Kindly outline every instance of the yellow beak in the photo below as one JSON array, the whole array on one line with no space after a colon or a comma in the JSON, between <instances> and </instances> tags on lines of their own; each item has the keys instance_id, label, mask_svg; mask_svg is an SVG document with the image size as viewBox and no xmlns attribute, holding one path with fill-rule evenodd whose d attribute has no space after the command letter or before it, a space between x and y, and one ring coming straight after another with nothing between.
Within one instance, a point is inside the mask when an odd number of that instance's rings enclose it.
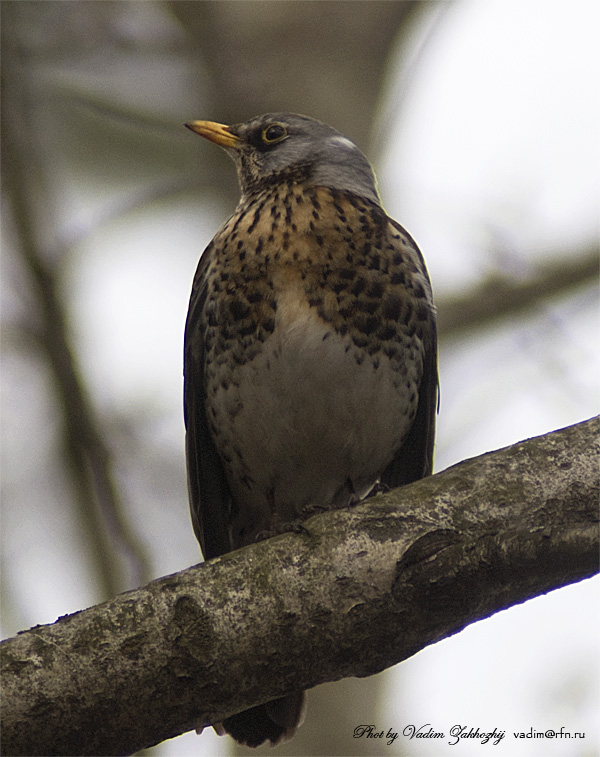
<instances>
[{"instance_id":1,"label":"yellow beak","mask_svg":"<svg viewBox=\"0 0 600 757\"><path fill-rule=\"evenodd\" d=\"M229 131L229 126L215 122L198 120L190 123L186 123L185 126L197 134L222 147L239 149L240 138Z\"/></svg>"}]
</instances>

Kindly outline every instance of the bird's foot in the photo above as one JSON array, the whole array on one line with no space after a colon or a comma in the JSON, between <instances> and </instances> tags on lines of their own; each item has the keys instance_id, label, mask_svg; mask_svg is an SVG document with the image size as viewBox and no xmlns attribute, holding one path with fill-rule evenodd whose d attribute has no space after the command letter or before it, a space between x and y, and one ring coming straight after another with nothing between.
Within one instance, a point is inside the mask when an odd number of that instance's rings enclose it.
<instances>
[{"instance_id":1,"label":"bird's foot","mask_svg":"<svg viewBox=\"0 0 600 757\"><path fill-rule=\"evenodd\" d=\"M302 510L302 520L308 519L308 518L321 513L325 512L332 508L321 505L314 504L308 506Z\"/></svg>"},{"instance_id":2,"label":"bird's foot","mask_svg":"<svg viewBox=\"0 0 600 757\"><path fill-rule=\"evenodd\" d=\"M255 542L263 541L272 537L286 533L293 533L303 535L310 535L310 534L303 524L302 519L299 519L274 525L271 528L260 531L255 538Z\"/></svg>"},{"instance_id":3,"label":"bird's foot","mask_svg":"<svg viewBox=\"0 0 600 757\"><path fill-rule=\"evenodd\" d=\"M390 487L386 484L379 481L373 487L366 496L365 499L371 498L380 494L384 494L390 491Z\"/></svg>"}]
</instances>

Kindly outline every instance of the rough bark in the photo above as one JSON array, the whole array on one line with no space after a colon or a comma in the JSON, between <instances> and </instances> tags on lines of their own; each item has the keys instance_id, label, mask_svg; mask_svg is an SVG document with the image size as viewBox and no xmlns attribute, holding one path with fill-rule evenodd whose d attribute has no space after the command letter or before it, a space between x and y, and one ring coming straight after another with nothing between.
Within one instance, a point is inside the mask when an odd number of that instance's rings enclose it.
<instances>
[{"instance_id":1,"label":"rough bark","mask_svg":"<svg viewBox=\"0 0 600 757\"><path fill-rule=\"evenodd\" d=\"M367 676L406 659L422 648L504 608L598 572L598 422L597 418L463 462L426 480L371 499L356 507L312 516L298 532L287 533L167 577L46 626L38 626L2 643L3 754L127 754L285 693L348 676Z\"/></svg>"}]
</instances>

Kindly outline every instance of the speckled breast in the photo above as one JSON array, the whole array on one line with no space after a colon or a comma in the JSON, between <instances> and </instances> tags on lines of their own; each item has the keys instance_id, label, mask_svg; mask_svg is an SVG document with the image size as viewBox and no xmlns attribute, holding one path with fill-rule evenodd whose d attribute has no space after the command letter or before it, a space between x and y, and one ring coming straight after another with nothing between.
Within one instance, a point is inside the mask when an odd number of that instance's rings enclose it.
<instances>
[{"instance_id":1,"label":"speckled breast","mask_svg":"<svg viewBox=\"0 0 600 757\"><path fill-rule=\"evenodd\" d=\"M339 506L367 492L401 445L415 416L423 367L424 344L430 337L433 314L431 292L424 266L412 239L374 203L342 192L291 184L274 186L238 209L216 236L207 271L207 297L201 325L205 335L206 416L235 500L240 504L233 535L238 544L250 542L257 532L298 516L309 505Z\"/></svg>"}]
</instances>

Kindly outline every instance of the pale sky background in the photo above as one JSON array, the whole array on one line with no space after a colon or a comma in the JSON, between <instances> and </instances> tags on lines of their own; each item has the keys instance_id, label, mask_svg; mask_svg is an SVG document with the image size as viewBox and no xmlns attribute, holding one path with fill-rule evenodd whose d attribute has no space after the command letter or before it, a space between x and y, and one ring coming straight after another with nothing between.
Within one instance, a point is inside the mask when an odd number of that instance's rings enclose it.
<instances>
[{"instance_id":1,"label":"pale sky background","mask_svg":"<svg viewBox=\"0 0 600 757\"><path fill-rule=\"evenodd\" d=\"M600 6L591 0L573 0L567 7L557 0L460 0L448 8L427 37L428 26L415 30L412 49L398 50L398 60L414 60L415 79L399 88L395 62L390 67L387 95L374 134L380 193L388 212L408 229L423 250L436 293L447 293L474 283L493 268L525 276L542 254L545 259L597 239L600 163L599 49ZM379 725L399 732L409 723L446 731L456 724L507 731L499 746L463 743L458 747L397 739L420 756L500 754L521 757L585 757L599 753L598 713L599 579L595 578L505 611L427 649L385 674L389 697ZM151 404L163 410L147 420L157 444L183 446L181 346L188 298L197 259L225 216L221 208L186 194L127 215L81 242L70 275L78 295L74 305L77 348L98 405L126 412ZM457 344L446 343L439 357L442 395L435 469L598 414L599 364L597 290L586 289L540 308L536 316L511 320ZM31 623L53 622L58 615L81 609L89 577L63 564L53 544L70 537L68 521L44 523L44 544L27 535L8 547L20 578L20 603L34 613ZM140 511L140 519L151 520L162 540L157 575L182 569L199 560L191 528L173 529L169 513ZM225 755L229 743L207 732L200 737L190 733L160 746L162 755ZM13 456L25 461L20 476L35 478L38 449L21 446L18 427L24 420L4 412L5 436L14 442L3 454L5 469ZM64 199L75 227L86 218L102 187L102 175L81 182L78 195ZM510 731L555 728L586 732L585 741L514 740ZM178 70L147 71L165 95L160 106L169 110L169 89L177 90ZM37 376L26 375L12 393L35 408ZM212 117L208 113L188 113L181 120ZM123 185L124 197L136 185L136 176ZM137 286L139 269L145 272L143 292ZM394 115L402 101L402 120Z\"/></svg>"}]
</instances>

